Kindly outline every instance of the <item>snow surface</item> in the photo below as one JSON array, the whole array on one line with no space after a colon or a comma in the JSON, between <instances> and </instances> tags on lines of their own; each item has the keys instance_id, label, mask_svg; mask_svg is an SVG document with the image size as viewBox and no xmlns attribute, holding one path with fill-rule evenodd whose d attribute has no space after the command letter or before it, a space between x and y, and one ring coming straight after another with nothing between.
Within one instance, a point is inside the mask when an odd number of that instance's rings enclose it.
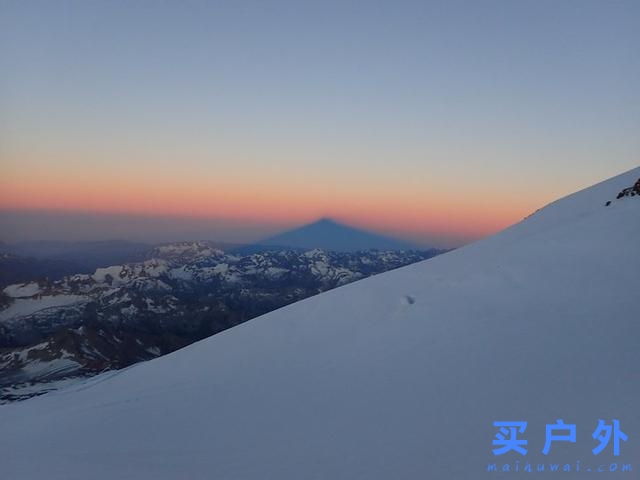
<instances>
[{"instance_id":1,"label":"snow surface","mask_svg":"<svg viewBox=\"0 0 640 480\"><path fill-rule=\"evenodd\" d=\"M42 292L41 289L37 282L32 282L30 283L9 285L2 291L7 295L14 298L21 297L30 297Z\"/></svg>"},{"instance_id":2,"label":"snow surface","mask_svg":"<svg viewBox=\"0 0 640 480\"><path fill-rule=\"evenodd\" d=\"M123 266L118 265L102 268L98 268L92 276L95 281L101 283L105 282L109 277L113 283L116 284L120 283L121 278L120 276L123 270Z\"/></svg>"},{"instance_id":3,"label":"snow surface","mask_svg":"<svg viewBox=\"0 0 640 480\"><path fill-rule=\"evenodd\" d=\"M30 315L40 311L56 307L67 306L88 301L88 297L77 295L51 295L38 298L17 298L5 309L0 311L0 323L16 317L20 317Z\"/></svg>"},{"instance_id":4,"label":"snow surface","mask_svg":"<svg viewBox=\"0 0 640 480\"><path fill-rule=\"evenodd\" d=\"M10 400L2 400L2 396L6 397L11 396L15 398L27 398L78 384L87 380L87 378L75 376L70 378L65 378L58 380L34 383L29 382L2 387L0 387L0 405L4 403L10 403Z\"/></svg>"},{"instance_id":5,"label":"snow surface","mask_svg":"<svg viewBox=\"0 0 640 480\"><path fill-rule=\"evenodd\" d=\"M595 478L635 478L632 472L594 473L600 465L631 463L635 473L640 470L640 323L638 319L640 296L640 198L614 200L616 193L640 177L639 168L554 203L495 236L429 260L350 284L273 312L170 354L114 374L96 377L91 382L23 402L0 407L0 463L4 478L13 479L280 479L465 479L488 478L588 478L587 467ZM492 452L496 421L527 421L528 456L513 452L497 457ZM612 456L612 443L597 457L590 451L599 444L591 436L599 421L617 419L629 441L620 443L621 456ZM577 442L553 442L549 456L544 456L545 426L561 419L577 427ZM572 472L522 473L527 460L534 465L551 462L572 465ZM488 463L510 463L513 470L518 459L520 472L486 473ZM581 472L575 472L576 459L581 461Z\"/></svg>"},{"instance_id":6,"label":"snow surface","mask_svg":"<svg viewBox=\"0 0 640 480\"><path fill-rule=\"evenodd\" d=\"M63 373L71 373L79 369L82 365L74 361L67 358L57 358L59 359L47 360L44 361L40 360L31 361L22 368L22 371L32 377L45 377Z\"/></svg>"}]
</instances>

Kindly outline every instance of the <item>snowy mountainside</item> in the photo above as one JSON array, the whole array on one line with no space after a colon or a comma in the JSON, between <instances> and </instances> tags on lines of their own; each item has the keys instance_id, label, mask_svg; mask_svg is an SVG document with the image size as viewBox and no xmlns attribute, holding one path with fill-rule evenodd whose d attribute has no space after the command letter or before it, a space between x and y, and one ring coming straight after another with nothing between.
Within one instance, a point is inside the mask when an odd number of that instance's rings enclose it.
<instances>
[{"instance_id":1,"label":"snowy mountainside","mask_svg":"<svg viewBox=\"0 0 640 480\"><path fill-rule=\"evenodd\" d=\"M533 466L532 478L634 478L622 465L640 469L640 362L638 308L640 285L640 197L614 198L640 177L638 168L549 205L522 222L490 238L429 260L352 283L272 312L160 358L44 396L0 407L2 431L0 461L7 478L39 478L44 470L49 479L283 479L441 479L507 478L525 476L527 462ZM497 456L493 452L498 422L527 422L519 437L527 440L526 455L513 451ZM610 425L616 419L628 440L619 440L619 455L614 455L613 439L601 453L594 454L599 419ZM545 456L545 426L560 421L576 426L576 441L554 440ZM560 465L560 472L551 472L552 464ZM534 470L547 464L544 474Z\"/></svg>"}]
</instances>

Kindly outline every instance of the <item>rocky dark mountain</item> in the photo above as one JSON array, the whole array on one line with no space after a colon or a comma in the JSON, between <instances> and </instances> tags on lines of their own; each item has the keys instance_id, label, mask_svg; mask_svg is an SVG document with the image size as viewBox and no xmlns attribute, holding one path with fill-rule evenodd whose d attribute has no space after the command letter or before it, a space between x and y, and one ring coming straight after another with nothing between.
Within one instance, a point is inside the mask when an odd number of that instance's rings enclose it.
<instances>
[{"instance_id":1,"label":"rocky dark mountain","mask_svg":"<svg viewBox=\"0 0 640 480\"><path fill-rule=\"evenodd\" d=\"M146 253L143 261L96 269L92 274L73 274L56 281L42 280L7 286L0 294L0 386L5 401L36 394L51 388L51 383L120 368L165 354L267 312L316 294L362 278L432 257L440 252L436 250L418 251L385 251L335 252L316 249L307 251L282 250L242 255L235 252L226 252L207 242L183 242L155 247Z\"/></svg>"},{"instance_id":2,"label":"rocky dark mountain","mask_svg":"<svg viewBox=\"0 0 640 480\"><path fill-rule=\"evenodd\" d=\"M50 279L57 280L69 275L83 271L83 265L64 260L33 258L35 257L25 257L9 253L0 253L0 290L10 284L26 282L30 280L39 280Z\"/></svg>"},{"instance_id":3,"label":"rocky dark mountain","mask_svg":"<svg viewBox=\"0 0 640 480\"><path fill-rule=\"evenodd\" d=\"M149 244L114 239L101 241L26 241L15 243L0 243L0 252L9 253L21 256L45 259L63 260L85 265L105 264L114 264L121 262L133 261L141 258L150 248Z\"/></svg>"},{"instance_id":4,"label":"rocky dark mountain","mask_svg":"<svg viewBox=\"0 0 640 480\"><path fill-rule=\"evenodd\" d=\"M97 268L143 260L151 245L123 240L110 240L106 241L80 241L76 242L58 241L28 241L9 244L0 241L0 288L15 283L42 279L59 280L65 276L77 273L91 273Z\"/></svg>"}]
</instances>

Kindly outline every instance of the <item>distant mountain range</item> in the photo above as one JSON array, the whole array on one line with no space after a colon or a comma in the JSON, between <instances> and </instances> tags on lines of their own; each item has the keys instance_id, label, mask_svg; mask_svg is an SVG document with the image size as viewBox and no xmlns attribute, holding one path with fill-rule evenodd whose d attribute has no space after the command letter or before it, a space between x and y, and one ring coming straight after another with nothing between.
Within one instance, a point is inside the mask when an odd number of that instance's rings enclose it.
<instances>
[{"instance_id":1,"label":"distant mountain range","mask_svg":"<svg viewBox=\"0 0 640 480\"><path fill-rule=\"evenodd\" d=\"M103 241L30 241L11 244L0 242L0 289L10 284L35 280L59 280L68 275L80 273L92 273L98 268L142 261L156 244L148 244L123 240L107 240ZM320 220L282 233L250 245L227 244L219 242L207 242L229 252L246 255L268 251L276 251L285 249L302 251L314 249L337 252L351 252L373 250L398 251L430 250L411 243L353 227L325 218Z\"/></svg>"},{"instance_id":2,"label":"distant mountain range","mask_svg":"<svg viewBox=\"0 0 640 480\"><path fill-rule=\"evenodd\" d=\"M298 227L258 242L253 248L260 247L288 247L306 250L316 248L340 252L350 252L368 250L418 250L422 248L414 244L404 241L346 225L327 218L323 218L313 223Z\"/></svg>"},{"instance_id":3,"label":"distant mountain range","mask_svg":"<svg viewBox=\"0 0 640 480\"><path fill-rule=\"evenodd\" d=\"M14 283L40 279L58 280L67 275L75 273L91 273L97 268L142 260L153 245L122 240L109 240L105 241L85 241L79 242L57 241L30 241L11 244L0 242L0 287Z\"/></svg>"},{"instance_id":4,"label":"distant mountain range","mask_svg":"<svg viewBox=\"0 0 640 480\"><path fill-rule=\"evenodd\" d=\"M142 261L100 268L89 274L68 275L59 280L40 280L10 285L0 290L0 402L32 395L53 388L50 382L122 367L167 353L259 315L326 290L375 274L429 258L441 252L436 250L418 251L389 251L331 252L317 249L305 251L285 249L243 255L236 252L226 252L207 242L180 242L155 247L147 251Z\"/></svg>"},{"instance_id":5,"label":"distant mountain range","mask_svg":"<svg viewBox=\"0 0 640 480\"><path fill-rule=\"evenodd\" d=\"M86 273L86 267L80 264L62 260L34 258L32 257L24 257L13 254L0 252L0 290L10 284L27 282L31 280L46 279L58 280L62 278L66 275L77 273Z\"/></svg>"}]
</instances>

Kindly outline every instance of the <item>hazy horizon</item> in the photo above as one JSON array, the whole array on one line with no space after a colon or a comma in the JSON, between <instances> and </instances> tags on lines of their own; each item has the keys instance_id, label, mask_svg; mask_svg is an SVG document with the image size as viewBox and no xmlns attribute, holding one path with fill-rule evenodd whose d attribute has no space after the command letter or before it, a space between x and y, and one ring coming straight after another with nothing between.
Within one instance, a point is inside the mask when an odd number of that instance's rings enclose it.
<instances>
[{"instance_id":1,"label":"hazy horizon","mask_svg":"<svg viewBox=\"0 0 640 480\"><path fill-rule=\"evenodd\" d=\"M154 243L201 240L232 244L252 244L287 230L326 219L367 231L410 242L420 247L435 248L456 248L483 238L485 235L462 235L458 233L435 231L420 235L410 235L398 230L377 228L373 225L324 215L305 219L295 222L277 222L259 219L225 218L194 216L128 214L101 212L84 212L40 210L0 210L0 242L13 243L36 241L91 241L124 240L135 242ZM592 185L588 184L575 187L527 212L512 223L516 223L540 207ZM592 184L603 182L607 177L594 180ZM610 177L624 172L614 172Z\"/></svg>"},{"instance_id":2,"label":"hazy horizon","mask_svg":"<svg viewBox=\"0 0 640 480\"><path fill-rule=\"evenodd\" d=\"M452 248L467 243L462 239L440 235L429 239L404 237L401 232L381 231L327 217L314 218L302 223L290 223L277 224L246 220L213 218L102 214L88 212L0 211L0 241L8 244L39 241L99 241L122 240L152 244L157 243L189 241L208 241L231 244L246 245L257 243L270 237L292 229L326 219L355 228L401 240L405 240L419 247Z\"/></svg>"}]
</instances>

